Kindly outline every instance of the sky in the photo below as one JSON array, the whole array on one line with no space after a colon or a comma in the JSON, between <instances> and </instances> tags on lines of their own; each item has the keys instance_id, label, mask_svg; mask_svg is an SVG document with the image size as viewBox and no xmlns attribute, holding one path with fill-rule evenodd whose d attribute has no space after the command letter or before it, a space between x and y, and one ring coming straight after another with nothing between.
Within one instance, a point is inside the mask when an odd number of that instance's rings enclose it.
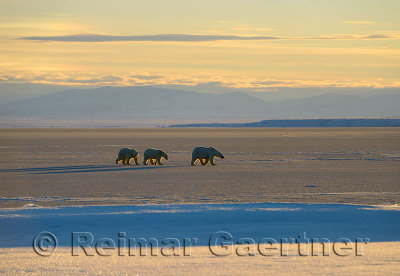
<instances>
[{"instance_id":1,"label":"sky","mask_svg":"<svg viewBox=\"0 0 400 276\"><path fill-rule=\"evenodd\" d=\"M187 86L212 83L227 87L266 90L272 87L400 87L400 0L282 0L278 1L260 0L204 0L200 1L182 0L153 0L145 1L123 0L35 0L0 0L0 82L37 83L82 86L173 85L183 85Z\"/></svg>"}]
</instances>

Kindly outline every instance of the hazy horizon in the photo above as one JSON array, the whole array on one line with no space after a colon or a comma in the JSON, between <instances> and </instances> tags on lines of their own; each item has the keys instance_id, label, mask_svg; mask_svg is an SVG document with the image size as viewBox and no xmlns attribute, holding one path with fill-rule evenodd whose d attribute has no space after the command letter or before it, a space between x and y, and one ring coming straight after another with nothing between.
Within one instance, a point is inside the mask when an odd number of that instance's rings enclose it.
<instances>
[{"instance_id":1,"label":"hazy horizon","mask_svg":"<svg viewBox=\"0 0 400 276\"><path fill-rule=\"evenodd\" d=\"M292 119L364 118L400 118L400 94L396 93L396 89L375 89L360 94L358 89L341 90L331 89L315 89L285 88L281 91L275 92L280 94L280 98L275 98L266 92L262 94L249 90L226 89L218 90L217 86L209 92L178 89L174 87L138 86L116 87L109 86L96 88L76 88L70 87L27 84L21 85L9 84L5 86L0 84L7 91L0 96L0 100L5 103L0 104L0 127L135 127L166 126L180 124L209 123L250 123L263 120ZM298 90L308 92L301 93L302 97L293 97L300 94ZM379 126L373 124L369 126Z\"/></svg>"}]
</instances>

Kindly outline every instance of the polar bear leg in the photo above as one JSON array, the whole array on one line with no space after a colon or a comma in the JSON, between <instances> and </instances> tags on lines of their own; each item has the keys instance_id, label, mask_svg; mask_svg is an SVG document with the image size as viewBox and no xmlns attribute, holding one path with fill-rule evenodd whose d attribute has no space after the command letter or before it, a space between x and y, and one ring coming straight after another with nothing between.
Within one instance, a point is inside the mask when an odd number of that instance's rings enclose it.
<instances>
[{"instance_id":1,"label":"polar bear leg","mask_svg":"<svg viewBox=\"0 0 400 276\"><path fill-rule=\"evenodd\" d=\"M191 165L194 166L194 165L197 160L198 159L200 158L192 158Z\"/></svg>"},{"instance_id":2,"label":"polar bear leg","mask_svg":"<svg viewBox=\"0 0 400 276\"><path fill-rule=\"evenodd\" d=\"M126 163L126 165L130 165L130 163L131 157L128 157Z\"/></svg>"},{"instance_id":3,"label":"polar bear leg","mask_svg":"<svg viewBox=\"0 0 400 276\"><path fill-rule=\"evenodd\" d=\"M144 158L143 163L143 165L147 165L148 158Z\"/></svg>"},{"instance_id":4,"label":"polar bear leg","mask_svg":"<svg viewBox=\"0 0 400 276\"><path fill-rule=\"evenodd\" d=\"M158 164L159 165L163 165L161 162L161 157L157 157L156 161Z\"/></svg>"},{"instance_id":5,"label":"polar bear leg","mask_svg":"<svg viewBox=\"0 0 400 276\"><path fill-rule=\"evenodd\" d=\"M138 157L137 156L133 158L135 162L136 165L139 165L138 161Z\"/></svg>"},{"instance_id":6,"label":"polar bear leg","mask_svg":"<svg viewBox=\"0 0 400 276\"><path fill-rule=\"evenodd\" d=\"M208 158L201 158L203 159L199 159L201 164L202 165L206 165L208 162Z\"/></svg>"},{"instance_id":7,"label":"polar bear leg","mask_svg":"<svg viewBox=\"0 0 400 276\"><path fill-rule=\"evenodd\" d=\"M211 165L217 165L212 161L214 161L213 158L214 160L214 155L210 154L208 158L209 158Z\"/></svg>"},{"instance_id":8,"label":"polar bear leg","mask_svg":"<svg viewBox=\"0 0 400 276\"><path fill-rule=\"evenodd\" d=\"M119 164L117 163L122 159L117 158L115 162L115 164Z\"/></svg>"}]
</instances>

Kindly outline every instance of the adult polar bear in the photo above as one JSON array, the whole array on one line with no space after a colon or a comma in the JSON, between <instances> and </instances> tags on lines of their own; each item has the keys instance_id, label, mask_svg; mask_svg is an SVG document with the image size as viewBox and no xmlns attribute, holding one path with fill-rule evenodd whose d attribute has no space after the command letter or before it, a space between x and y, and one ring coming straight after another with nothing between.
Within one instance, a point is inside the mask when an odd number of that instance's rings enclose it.
<instances>
[{"instance_id":1,"label":"adult polar bear","mask_svg":"<svg viewBox=\"0 0 400 276\"><path fill-rule=\"evenodd\" d=\"M125 165L130 165L130 160L133 158L135 162L136 165L139 165L138 160L138 151L137 151L134 149L126 148L122 148L119 152L118 157L115 162L118 164L118 162L122 160L122 163Z\"/></svg>"},{"instance_id":2,"label":"adult polar bear","mask_svg":"<svg viewBox=\"0 0 400 276\"><path fill-rule=\"evenodd\" d=\"M199 159L201 164L202 165L206 165L209 161L212 165L217 165L213 162L214 156L224 159L222 158L224 158L223 154L214 148L212 147L195 147L192 153L192 158L191 165L193 166L195 162Z\"/></svg>"},{"instance_id":3,"label":"adult polar bear","mask_svg":"<svg viewBox=\"0 0 400 276\"><path fill-rule=\"evenodd\" d=\"M168 160L168 155L163 150L159 149L146 149L144 153L144 159L143 164L146 165L147 165L147 161L150 160L150 163L153 164L158 165L156 164L163 165L161 162L161 158L166 158L164 159Z\"/></svg>"}]
</instances>

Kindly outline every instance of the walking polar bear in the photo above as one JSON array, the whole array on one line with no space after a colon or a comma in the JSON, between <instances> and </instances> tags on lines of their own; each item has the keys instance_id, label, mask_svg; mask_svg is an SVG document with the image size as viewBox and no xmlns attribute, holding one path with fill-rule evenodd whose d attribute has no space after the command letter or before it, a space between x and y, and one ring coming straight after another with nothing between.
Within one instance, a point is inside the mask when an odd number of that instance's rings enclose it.
<instances>
[{"instance_id":1,"label":"walking polar bear","mask_svg":"<svg viewBox=\"0 0 400 276\"><path fill-rule=\"evenodd\" d=\"M147 165L147 161L150 160L150 163L156 165L164 165L161 163L161 159L164 158L167 160L168 160L168 155L163 150L159 149L146 149L144 153L144 157L143 164L146 165Z\"/></svg>"},{"instance_id":2,"label":"walking polar bear","mask_svg":"<svg viewBox=\"0 0 400 276\"><path fill-rule=\"evenodd\" d=\"M122 160L122 163L125 165L130 165L130 160L133 158L135 162L136 165L139 165L138 160L138 151L134 150L136 149L122 148L119 152L118 157L115 162L117 165L118 163L118 162Z\"/></svg>"},{"instance_id":3,"label":"walking polar bear","mask_svg":"<svg viewBox=\"0 0 400 276\"><path fill-rule=\"evenodd\" d=\"M223 154L214 148L212 147L195 147L192 153L192 158L191 165L193 166L197 160L198 158L200 161L201 165L206 165L209 161L212 165L217 165L213 162L214 160L214 156L218 157L223 159L224 158Z\"/></svg>"}]
</instances>

